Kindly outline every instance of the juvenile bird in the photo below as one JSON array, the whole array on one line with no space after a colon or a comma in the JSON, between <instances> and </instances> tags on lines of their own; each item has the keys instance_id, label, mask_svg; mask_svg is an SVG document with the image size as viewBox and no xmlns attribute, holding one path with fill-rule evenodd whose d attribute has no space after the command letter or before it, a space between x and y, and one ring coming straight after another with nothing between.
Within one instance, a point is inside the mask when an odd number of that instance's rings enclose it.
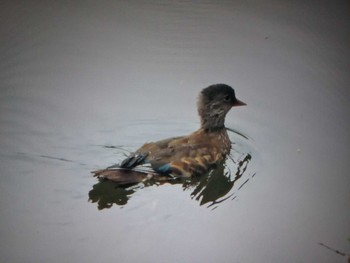
<instances>
[{"instance_id":1,"label":"juvenile bird","mask_svg":"<svg viewBox=\"0 0 350 263\"><path fill-rule=\"evenodd\" d=\"M199 95L197 105L201 125L199 129L187 136L175 137L145 144L122 161L120 165L115 165L103 170L93 171L94 175L103 178L118 182L121 184L135 183L151 177L189 177L203 174L208 172L218 164L223 162L231 149L231 143L225 127L225 118L231 107L247 105L236 98L234 89L226 84L214 84L202 90ZM150 164L155 173L148 174L148 175L130 172L133 168L145 164Z\"/></svg>"}]
</instances>

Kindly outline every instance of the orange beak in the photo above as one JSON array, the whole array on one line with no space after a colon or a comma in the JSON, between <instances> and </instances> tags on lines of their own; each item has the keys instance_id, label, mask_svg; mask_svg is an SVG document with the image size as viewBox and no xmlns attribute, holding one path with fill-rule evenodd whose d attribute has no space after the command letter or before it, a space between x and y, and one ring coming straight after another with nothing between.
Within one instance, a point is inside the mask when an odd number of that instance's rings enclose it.
<instances>
[{"instance_id":1,"label":"orange beak","mask_svg":"<svg viewBox=\"0 0 350 263\"><path fill-rule=\"evenodd\" d=\"M239 106L243 106L247 105L247 104L237 99L236 100L233 104L232 106L234 107Z\"/></svg>"}]
</instances>

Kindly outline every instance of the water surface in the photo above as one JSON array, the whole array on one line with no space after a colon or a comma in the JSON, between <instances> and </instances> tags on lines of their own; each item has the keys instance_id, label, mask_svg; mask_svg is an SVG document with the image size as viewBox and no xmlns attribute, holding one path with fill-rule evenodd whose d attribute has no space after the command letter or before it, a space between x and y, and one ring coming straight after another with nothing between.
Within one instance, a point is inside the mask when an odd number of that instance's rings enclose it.
<instances>
[{"instance_id":1,"label":"water surface","mask_svg":"<svg viewBox=\"0 0 350 263\"><path fill-rule=\"evenodd\" d=\"M188 2L154 1L78 2L27 2L11 1L2 5L0 19L0 158L1 194L0 253L2 262L261 262L346 262L347 258L319 244L350 254L350 199L348 167L350 121L349 4L345 1L326 2L258 1ZM98 182L89 172L121 161L126 153L149 141L191 133L200 126L196 111L196 97L201 89L213 83L226 83L234 87L238 98L247 103L247 107L234 108L227 116L226 125L247 137L231 132L234 162L224 167L224 171L236 172L240 161L249 155L251 159L242 177L212 206L213 200L202 204L203 196L197 198L203 189L181 184L156 184L126 189L118 203L107 198L115 193L110 183L99 188L107 197L103 210L90 194Z\"/></svg>"}]
</instances>

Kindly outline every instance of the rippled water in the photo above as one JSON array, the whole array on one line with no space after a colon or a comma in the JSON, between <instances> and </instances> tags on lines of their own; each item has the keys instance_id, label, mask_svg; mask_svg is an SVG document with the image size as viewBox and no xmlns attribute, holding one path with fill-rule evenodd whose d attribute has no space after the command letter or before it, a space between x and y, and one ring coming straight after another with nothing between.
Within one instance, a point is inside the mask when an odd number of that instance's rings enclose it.
<instances>
[{"instance_id":1,"label":"rippled water","mask_svg":"<svg viewBox=\"0 0 350 263\"><path fill-rule=\"evenodd\" d=\"M323 3L281 1L226 1L220 2L172 1L58 2L26 2L12 1L3 4L0 13L0 177L0 204L1 212L0 235L0 262L288 262L346 262L350 251L350 198L348 168L350 120L349 5L346 1ZM117 188L113 183L97 181L89 172L120 162L128 151L132 151L147 141L188 134L197 129L196 97L201 89L213 83L226 83L234 87L238 98L246 102L248 106L231 109L225 121L233 144L232 156L219 171L190 181L159 184L141 184L127 188Z\"/></svg>"},{"instance_id":2,"label":"rippled water","mask_svg":"<svg viewBox=\"0 0 350 263\"><path fill-rule=\"evenodd\" d=\"M200 205L207 205L207 208L216 209L219 204L227 200L234 200L238 195L238 191L251 179L255 176L255 168L250 169L252 158L252 149L249 149L249 143L237 139L241 137L248 139L235 131L236 138L230 138L234 142L234 148L224 164L220 165L208 174L204 174L198 177L188 178L166 178L159 180L149 180L135 185L127 186L120 186L113 182L102 180L95 184L89 194L89 201L96 203L99 210L112 207L114 205L118 205L124 207L136 192L146 187L150 187L155 185L160 186L166 184L181 185L183 191L190 193L191 199L198 201ZM126 156L121 157L119 163L131 152L122 147L112 146L104 146L104 148L115 149L121 154ZM138 169L135 173L129 172L129 176L141 176L148 171L147 167ZM240 142L242 150L238 152L237 142ZM144 124L139 128L144 128Z\"/></svg>"}]
</instances>

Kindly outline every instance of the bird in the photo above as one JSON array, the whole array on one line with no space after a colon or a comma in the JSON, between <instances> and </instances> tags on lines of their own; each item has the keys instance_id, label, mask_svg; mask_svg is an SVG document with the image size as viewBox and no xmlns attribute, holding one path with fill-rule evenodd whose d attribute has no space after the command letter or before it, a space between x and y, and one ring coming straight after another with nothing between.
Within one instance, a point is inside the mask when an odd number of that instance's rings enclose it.
<instances>
[{"instance_id":1,"label":"bird","mask_svg":"<svg viewBox=\"0 0 350 263\"><path fill-rule=\"evenodd\" d=\"M197 102L198 113L200 120L200 128L187 136L174 137L153 142L146 143L128 156L119 164L104 169L91 172L101 179L106 179L122 184L132 184L151 179L160 179L165 180L173 178L189 178L204 174L209 172L219 164L224 162L231 149L231 142L225 126L225 117L232 107L248 105L235 97L235 92L233 88L226 84L213 84L203 89L199 94ZM143 165L150 165L152 172L148 173L138 172L137 168Z\"/></svg>"}]
</instances>

